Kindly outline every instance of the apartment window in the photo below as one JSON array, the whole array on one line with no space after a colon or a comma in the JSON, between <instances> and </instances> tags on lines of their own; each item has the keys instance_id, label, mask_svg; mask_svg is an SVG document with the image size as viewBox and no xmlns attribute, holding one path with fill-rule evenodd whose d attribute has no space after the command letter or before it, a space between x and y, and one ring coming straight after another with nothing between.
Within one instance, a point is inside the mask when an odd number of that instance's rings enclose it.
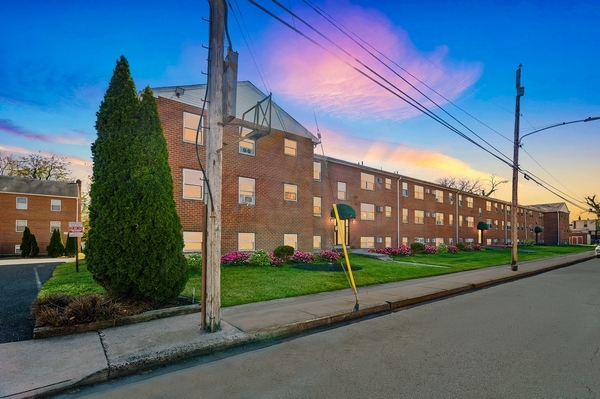
<instances>
[{"instance_id":1,"label":"apartment window","mask_svg":"<svg viewBox=\"0 0 600 399\"><path fill-rule=\"evenodd\" d=\"M298 248L298 243L297 234L284 234L284 245L290 246L294 248L296 251Z\"/></svg>"},{"instance_id":2,"label":"apartment window","mask_svg":"<svg viewBox=\"0 0 600 399\"><path fill-rule=\"evenodd\" d=\"M284 154L292 156L296 156L297 154L297 141L289 139L284 139Z\"/></svg>"},{"instance_id":3,"label":"apartment window","mask_svg":"<svg viewBox=\"0 0 600 399\"><path fill-rule=\"evenodd\" d=\"M474 243L474 239L472 238L467 238L466 237L465 242L468 245L472 245Z\"/></svg>"},{"instance_id":4,"label":"apartment window","mask_svg":"<svg viewBox=\"0 0 600 399\"><path fill-rule=\"evenodd\" d=\"M422 237L415 237L415 238L414 242L425 243L425 239Z\"/></svg>"},{"instance_id":5,"label":"apartment window","mask_svg":"<svg viewBox=\"0 0 600 399\"><path fill-rule=\"evenodd\" d=\"M241 251L254 251L255 247L255 233L238 233L238 250Z\"/></svg>"},{"instance_id":6,"label":"apartment window","mask_svg":"<svg viewBox=\"0 0 600 399\"><path fill-rule=\"evenodd\" d=\"M408 246L408 237L401 237L401 245Z\"/></svg>"},{"instance_id":7,"label":"apartment window","mask_svg":"<svg viewBox=\"0 0 600 399\"><path fill-rule=\"evenodd\" d=\"M184 245L183 252L197 252L202 251L203 233L201 232L185 232L184 230L183 235Z\"/></svg>"},{"instance_id":8,"label":"apartment window","mask_svg":"<svg viewBox=\"0 0 600 399\"><path fill-rule=\"evenodd\" d=\"M535 231L533 229L533 225L531 224L529 224L529 231L531 232Z\"/></svg>"},{"instance_id":9,"label":"apartment window","mask_svg":"<svg viewBox=\"0 0 600 399\"><path fill-rule=\"evenodd\" d=\"M443 203L443 191L438 189L439 190L435 190L435 194L436 202L441 203Z\"/></svg>"},{"instance_id":10,"label":"apartment window","mask_svg":"<svg viewBox=\"0 0 600 399\"><path fill-rule=\"evenodd\" d=\"M55 229L56 230L61 231L61 222L59 221L50 221L50 232L53 233Z\"/></svg>"},{"instance_id":11,"label":"apartment window","mask_svg":"<svg viewBox=\"0 0 600 399\"><path fill-rule=\"evenodd\" d=\"M453 202L453 193L449 193L448 197L449 201L448 200L449 204L451 204L452 206Z\"/></svg>"},{"instance_id":12,"label":"apartment window","mask_svg":"<svg viewBox=\"0 0 600 399\"><path fill-rule=\"evenodd\" d=\"M469 208L473 208L473 198L471 197L467 197L467 207Z\"/></svg>"},{"instance_id":13,"label":"apartment window","mask_svg":"<svg viewBox=\"0 0 600 399\"><path fill-rule=\"evenodd\" d=\"M287 201L297 201L297 185L289 184L284 184L284 199Z\"/></svg>"},{"instance_id":14,"label":"apartment window","mask_svg":"<svg viewBox=\"0 0 600 399\"><path fill-rule=\"evenodd\" d=\"M501 212L504 213L504 206L505 205L501 204Z\"/></svg>"},{"instance_id":15,"label":"apartment window","mask_svg":"<svg viewBox=\"0 0 600 399\"><path fill-rule=\"evenodd\" d=\"M408 195L408 184L407 182L403 182L402 185L402 195L405 197L409 196Z\"/></svg>"},{"instance_id":16,"label":"apartment window","mask_svg":"<svg viewBox=\"0 0 600 399\"><path fill-rule=\"evenodd\" d=\"M196 141L196 134L200 121L200 117L201 116L185 112L183 114L183 141L195 143ZM198 144L203 144L203 132L201 127L198 133Z\"/></svg>"},{"instance_id":17,"label":"apartment window","mask_svg":"<svg viewBox=\"0 0 600 399\"><path fill-rule=\"evenodd\" d=\"M322 248L322 237L320 236L313 236L313 250L321 250Z\"/></svg>"},{"instance_id":18,"label":"apartment window","mask_svg":"<svg viewBox=\"0 0 600 399\"><path fill-rule=\"evenodd\" d=\"M313 197L313 215L316 216L321 216L322 208L321 202L321 197Z\"/></svg>"},{"instance_id":19,"label":"apartment window","mask_svg":"<svg viewBox=\"0 0 600 399\"><path fill-rule=\"evenodd\" d=\"M463 205L463 199L461 194L459 194L458 197L458 205L461 206Z\"/></svg>"},{"instance_id":20,"label":"apartment window","mask_svg":"<svg viewBox=\"0 0 600 399\"><path fill-rule=\"evenodd\" d=\"M385 206L385 215L386 217L391 218L392 216L392 207L390 206Z\"/></svg>"},{"instance_id":21,"label":"apartment window","mask_svg":"<svg viewBox=\"0 0 600 399\"><path fill-rule=\"evenodd\" d=\"M15 247L15 252L13 253L17 254L21 254L22 252L20 248L20 244L16 244Z\"/></svg>"},{"instance_id":22,"label":"apartment window","mask_svg":"<svg viewBox=\"0 0 600 399\"><path fill-rule=\"evenodd\" d=\"M414 213L414 218L415 216L414 223L417 224L424 224L424 211L419 210L415 210Z\"/></svg>"},{"instance_id":23,"label":"apartment window","mask_svg":"<svg viewBox=\"0 0 600 399\"><path fill-rule=\"evenodd\" d=\"M449 214L448 216L448 220L449 226L453 226L453 214Z\"/></svg>"},{"instance_id":24,"label":"apartment window","mask_svg":"<svg viewBox=\"0 0 600 399\"><path fill-rule=\"evenodd\" d=\"M419 186L415 185L414 188L414 195L416 199L424 199L424 190L422 186Z\"/></svg>"},{"instance_id":25,"label":"apartment window","mask_svg":"<svg viewBox=\"0 0 600 399\"><path fill-rule=\"evenodd\" d=\"M496 231L498 228L498 220L494 220L494 224Z\"/></svg>"},{"instance_id":26,"label":"apartment window","mask_svg":"<svg viewBox=\"0 0 600 399\"><path fill-rule=\"evenodd\" d=\"M459 223L458 221L459 227L463 227L463 216L461 215L459 215Z\"/></svg>"},{"instance_id":27,"label":"apartment window","mask_svg":"<svg viewBox=\"0 0 600 399\"><path fill-rule=\"evenodd\" d=\"M390 248L392 245L392 237L385 237L385 244L384 244L386 248Z\"/></svg>"},{"instance_id":28,"label":"apartment window","mask_svg":"<svg viewBox=\"0 0 600 399\"><path fill-rule=\"evenodd\" d=\"M238 181L238 185L239 203L242 204L253 205L255 202L255 180L250 178L239 177Z\"/></svg>"},{"instance_id":29,"label":"apartment window","mask_svg":"<svg viewBox=\"0 0 600 399\"><path fill-rule=\"evenodd\" d=\"M390 189L391 191L392 186L391 179L387 178L385 180L385 187L386 189Z\"/></svg>"},{"instance_id":30,"label":"apartment window","mask_svg":"<svg viewBox=\"0 0 600 399\"><path fill-rule=\"evenodd\" d=\"M367 174L363 173L361 173L361 187L362 189L374 191L374 185L375 179L374 175Z\"/></svg>"},{"instance_id":31,"label":"apartment window","mask_svg":"<svg viewBox=\"0 0 600 399\"><path fill-rule=\"evenodd\" d=\"M27 220L16 220L16 232L23 232L27 226Z\"/></svg>"},{"instance_id":32,"label":"apartment window","mask_svg":"<svg viewBox=\"0 0 600 399\"><path fill-rule=\"evenodd\" d=\"M494 203L494 206L495 212L498 212L498 204L496 203Z\"/></svg>"},{"instance_id":33,"label":"apartment window","mask_svg":"<svg viewBox=\"0 0 600 399\"><path fill-rule=\"evenodd\" d=\"M437 212L435 215L436 221L436 225L443 225L444 223L444 214L442 213Z\"/></svg>"},{"instance_id":34,"label":"apartment window","mask_svg":"<svg viewBox=\"0 0 600 399\"><path fill-rule=\"evenodd\" d=\"M486 201L486 211L491 211L492 205L491 206L491 201Z\"/></svg>"},{"instance_id":35,"label":"apartment window","mask_svg":"<svg viewBox=\"0 0 600 399\"><path fill-rule=\"evenodd\" d=\"M61 200L53 199L51 201L51 211L61 211Z\"/></svg>"},{"instance_id":36,"label":"apartment window","mask_svg":"<svg viewBox=\"0 0 600 399\"><path fill-rule=\"evenodd\" d=\"M313 179L316 181L321 181L321 163L319 162L314 162L313 165Z\"/></svg>"},{"instance_id":37,"label":"apartment window","mask_svg":"<svg viewBox=\"0 0 600 399\"><path fill-rule=\"evenodd\" d=\"M202 172L197 170L183 169L183 198L188 199L203 200L203 178Z\"/></svg>"},{"instance_id":38,"label":"apartment window","mask_svg":"<svg viewBox=\"0 0 600 399\"><path fill-rule=\"evenodd\" d=\"M467 226L470 227L474 227L474 218L470 216L468 217L466 217L467 222Z\"/></svg>"},{"instance_id":39,"label":"apartment window","mask_svg":"<svg viewBox=\"0 0 600 399\"><path fill-rule=\"evenodd\" d=\"M483 217L482 216L482 208L479 208L478 212L479 210L479 218Z\"/></svg>"},{"instance_id":40,"label":"apartment window","mask_svg":"<svg viewBox=\"0 0 600 399\"><path fill-rule=\"evenodd\" d=\"M493 228L492 227L492 219L487 219L486 222L487 224L489 229Z\"/></svg>"},{"instance_id":41,"label":"apartment window","mask_svg":"<svg viewBox=\"0 0 600 399\"><path fill-rule=\"evenodd\" d=\"M16 197L16 209L21 210L27 210L28 206L28 201L27 197Z\"/></svg>"},{"instance_id":42,"label":"apartment window","mask_svg":"<svg viewBox=\"0 0 600 399\"><path fill-rule=\"evenodd\" d=\"M512 227L511 222L507 222L506 225L506 227L507 231L511 231L512 229Z\"/></svg>"},{"instance_id":43,"label":"apartment window","mask_svg":"<svg viewBox=\"0 0 600 399\"><path fill-rule=\"evenodd\" d=\"M361 248L374 248L374 237L361 237L360 239L361 244Z\"/></svg>"},{"instance_id":44,"label":"apartment window","mask_svg":"<svg viewBox=\"0 0 600 399\"><path fill-rule=\"evenodd\" d=\"M408 223L408 209L404 208L402 210L402 222L404 223Z\"/></svg>"},{"instance_id":45,"label":"apartment window","mask_svg":"<svg viewBox=\"0 0 600 399\"><path fill-rule=\"evenodd\" d=\"M361 219L364 220L375 220L375 215L374 217L375 210L375 208L374 204L369 204L361 203Z\"/></svg>"},{"instance_id":46,"label":"apartment window","mask_svg":"<svg viewBox=\"0 0 600 399\"><path fill-rule=\"evenodd\" d=\"M340 200L346 200L346 183L344 182L338 182L337 185L337 198Z\"/></svg>"},{"instance_id":47,"label":"apartment window","mask_svg":"<svg viewBox=\"0 0 600 399\"><path fill-rule=\"evenodd\" d=\"M501 221L501 230L504 230L505 228L505 222L503 221Z\"/></svg>"},{"instance_id":48,"label":"apartment window","mask_svg":"<svg viewBox=\"0 0 600 399\"><path fill-rule=\"evenodd\" d=\"M507 214L510 215L511 213L511 207L507 205L506 208Z\"/></svg>"},{"instance_id":49,"label":"apartment window","mask_svg":"<svg viewBox=\"0 0 600 399\"><path fill-rule=\"evenodd\" d=\"M438 246L442 244L444 244L444 239L442 238L435 238L433 239L436 244L436 246Z\"/></svg>"},{"instance_id":50,"label":"apartment window","mask_svg":"<svg viewBox=\"0 0 600 399\"><path fill-rule=\"evenodd\" d=\"M453 245L454 241L453 238L449 238L448 241L448 245Z\"/></svg>"}]
</instances>

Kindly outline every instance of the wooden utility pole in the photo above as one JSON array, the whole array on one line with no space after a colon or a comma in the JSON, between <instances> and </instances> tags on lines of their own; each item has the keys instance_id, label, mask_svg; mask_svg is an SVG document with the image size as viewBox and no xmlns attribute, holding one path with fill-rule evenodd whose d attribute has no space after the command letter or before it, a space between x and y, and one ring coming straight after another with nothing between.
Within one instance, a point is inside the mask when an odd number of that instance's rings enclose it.
<instances>
[{"instance_id":1,"label":"wooden utility pole","mask_svg":"<svg viewBox=\"0 0 600 399\"><path fill-rule=\"evenodd\" d=\"M518 199L518 178L519 168L518 164L519 160L519 152L520 140L519 136L520 132L519 124L520 118L520 97L524 95L524 87L520 86L521 70L522 65L520 64L516 72L516 103L515 116L514 139L513 172L513 176L511 216L511 237L512 251L511 270L516 271L518 270L518 232L517 225L518 221L517 217Z\"/></svg>"},{"instance_id":2,"label":"wooden utility pole","mask_svg":"<svg viewBox=\"0 0 600 399\"><path fill-rule=\"evenodd\" d=\"M221 237L222 170L222 155L221 150L223 139L223 112L222 108L223 86L225 4L225 0L211 0L210 5L210 20L211 28L210 33L208 91L208 131L205 136L206 142L206 178L211 188L210 196L205 183L205 202L207 209L205 213L206 223L205 249L202 276L202 329L208 332L217 332L220 328L220 314L221 300L220 277Z\"/></svg>"}]
</instances>

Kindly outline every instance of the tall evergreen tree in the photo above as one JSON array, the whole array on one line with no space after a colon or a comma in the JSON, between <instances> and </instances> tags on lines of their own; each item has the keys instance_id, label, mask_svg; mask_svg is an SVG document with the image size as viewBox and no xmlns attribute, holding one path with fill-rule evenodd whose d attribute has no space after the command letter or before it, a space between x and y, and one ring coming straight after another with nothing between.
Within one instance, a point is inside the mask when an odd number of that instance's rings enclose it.
<instances>
[{"instance_id":1,"label":"tall evergreen tree","mask_svg":"<svg viewBox=\"0 0 600 399\"><path fill-rule=\"evenodd\" d=\"M187 281L186 261L183 255L183 241L179 216L177 215L173 195L173 186L165 140L152 91L148 88L143 92L142 101L138 100L127 60L122 56L117 64L103 101L97 114L96 126L98 137L92 146L92 153L94 161L89 211L90 228L85 250L87 266L98 283L114 294L162 303L176 297Z\"/></svg>"},{"instance_id":2,"label":"tall evergreen tree","mask_svg":"<svg viewBox=\"0 0 600 399\"><path fill-rule=\"evenodd\" d=\"M30 229L26 226L23 232L22 239L20 246L21 254L22 257L27 257L30 255L32 247L31 240L31 234Z\"/></svg>"}]
</instances>

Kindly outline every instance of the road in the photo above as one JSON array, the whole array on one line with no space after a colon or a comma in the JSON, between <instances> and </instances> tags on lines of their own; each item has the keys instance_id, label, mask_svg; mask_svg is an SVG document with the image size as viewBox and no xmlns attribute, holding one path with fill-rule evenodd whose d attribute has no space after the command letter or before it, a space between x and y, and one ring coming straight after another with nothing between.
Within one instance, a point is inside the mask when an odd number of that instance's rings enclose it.
<instances>
[{"instance_id":1,"label":"road","mask_svg":"<svg viewBox=\"0 0 600 399\"><path fill-rule=\"evenodd\" d=\"M600 398L600 258L583 263L524 279L457 296L267 345L251 347L175 366L81 390L61 397L115 398L447 398Z\"/></svg>"},{"instance_id":2,"label":"road","mask_svg":"<svg viewBox=\"0 0 600 399\"><path fill-rule=\"evenodd\" d=\"M50 263L41 260L36 263L29 263L33 260L17 260L13 262L9 260L1 260L0 266L0 344L10 342L29 340L33 338L33 331L34 323L30 316L30 310L32 302L36 298L40 288L51 276L54 269L60 262L54 261Z\"/></svg>"}]
</instances>

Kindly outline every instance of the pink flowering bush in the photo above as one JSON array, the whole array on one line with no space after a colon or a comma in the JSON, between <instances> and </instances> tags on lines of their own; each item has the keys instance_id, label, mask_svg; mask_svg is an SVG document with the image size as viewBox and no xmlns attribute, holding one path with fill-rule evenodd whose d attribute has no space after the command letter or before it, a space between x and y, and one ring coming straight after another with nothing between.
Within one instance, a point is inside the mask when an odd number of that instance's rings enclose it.
<instances>
[{"instance_id":1,"label":"pink flowering bush","mask_svg":"<svg viewBox=\"0 0 600 399\"><path fill-rule=\"evenodd\" d=\"M425 245L424 251L423 252L427 254L435 254L437 253L437 249L436 246L429 245Z\"/></svg>"},{"instance_id":2,"label":"pink flowering bush","mask_svg":"<svg viewBox=\"0 0 600 399\"><path fill-rule=\"evenodd\" d=\"M317 254L317 258L321 261L332 263L338 261L340 256L337 252L330 250L323 250Z\"/></svg>"},{"instance_id":3,"label":"pink flowering bush","mask_svg":"<svg viewBox=\"0 0 600 399\"><path fill-rule=\"evenodd\" d=\"M249 259L252 253L246 252L234 251L225 254L221 256L221 263L225 265L235 266L238 265L245 265L249 264Z\"/></svg>"},{"instance_id":4,"label":"pink flowering bush","mask_svg":"<svg viewBox=\"0 0 600 399\"><path fill-rule=\"evenodd\" d=\"M448 252L451 253L457 253L459 252L459 248L456 246L452 245L448 245L447 248Z\"/></svg>"},{"instance_id":5,"label":"pink flowering bush","mask_svg":"<svg viewBox=\"0 0 600 399\"><path fill-rule=\"evenodd\" d=\"M376 253L385 254L389 256L409 256L413 253L410 247L406 246L407 245L403 245L400 247L392 247L376 249L368 249L368 252Z\"/></svg>"},{"instance_id":6,"label":"pink flowering bush","mask_svg":"<svg viewBox=\"0 0 600 399\"><path fill-rule=\"evenodd\" d=\"M302 263L312 263L314 259L314 255L312 253L297 251L289 258L290 261Z\"/></svg>"},{"instance_id":7,"label":"pink flowering bush","mask_svg":"<svg viewBox=\"0 0 600 399\"><path fill-rule=\"evenodd\" d=\"M270 252L269 255L271 259L271 266L275 267L280 266L285 262L280 258L276 256L275 256L273 252Z\"/></svg>"},{"instance_id":8,"label":"pink flowering bush","mask_svg":"<svg viewBox=\"0 0 600 399\"><path fill-rule=\"evenodd\" d=\"M482 246L479 244L476 244L472 245L473 250L475 251L479 251L483 250Z\"/></svg>"}]
</instances>

